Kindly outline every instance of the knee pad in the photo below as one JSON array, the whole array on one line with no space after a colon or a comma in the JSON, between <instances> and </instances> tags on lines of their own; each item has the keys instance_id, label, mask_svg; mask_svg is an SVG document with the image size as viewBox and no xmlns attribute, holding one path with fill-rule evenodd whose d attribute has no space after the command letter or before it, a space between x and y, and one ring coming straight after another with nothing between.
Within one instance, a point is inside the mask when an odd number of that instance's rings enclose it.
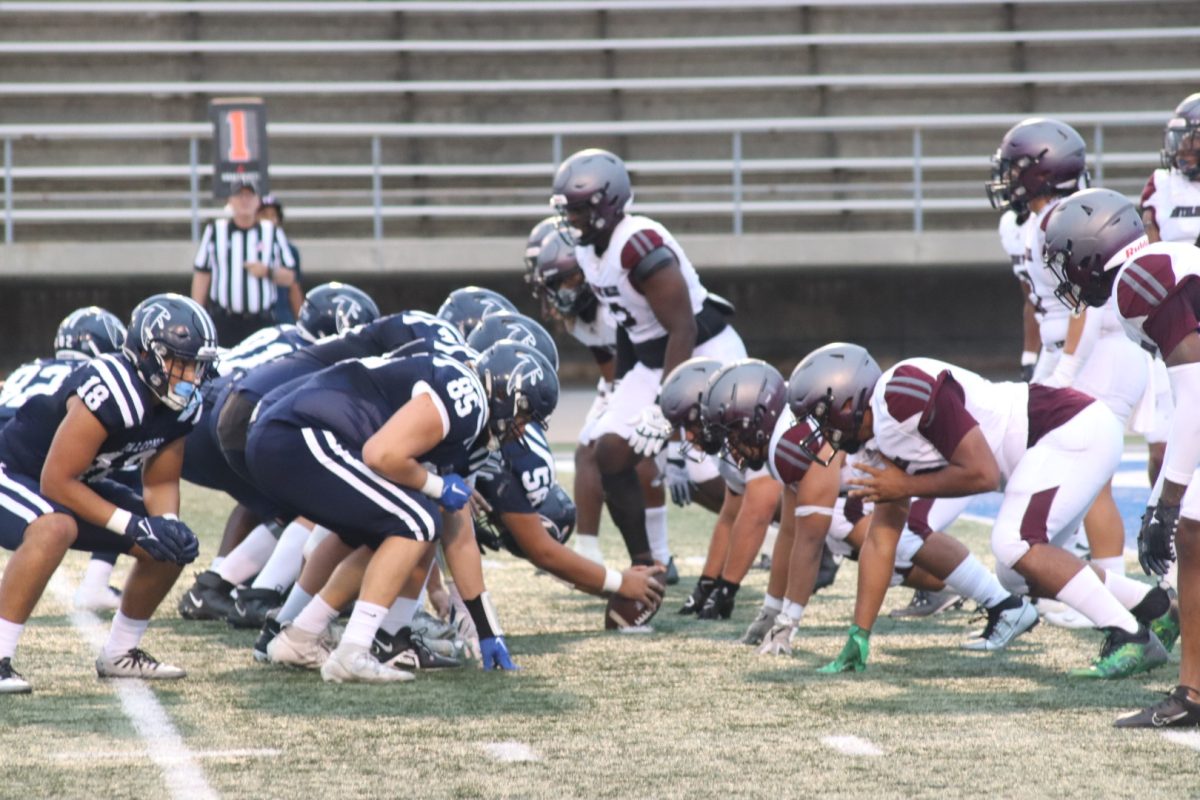
<instances>
[{"instance_id":1,"label":"knee pad","mask_svg":"<svg viewBox=\"0 0 1200 800\"><path fill-rule=\"evenodd\" d=\"M895 568L898 572L903 570L905 574L913 568L913 559L918 550L924 545L924 540L906 527L902 532L897 544L895 560Z\"/></svg>"}]
</instances>

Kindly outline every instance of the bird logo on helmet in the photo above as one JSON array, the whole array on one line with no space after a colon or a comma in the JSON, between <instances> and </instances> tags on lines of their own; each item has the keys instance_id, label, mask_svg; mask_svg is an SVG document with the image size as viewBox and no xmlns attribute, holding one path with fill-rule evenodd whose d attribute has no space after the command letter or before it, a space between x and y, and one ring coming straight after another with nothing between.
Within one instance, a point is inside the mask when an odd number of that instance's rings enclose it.
<instances>
[{"instance_id":1,"label":"bird logo on helmet","mask_svg":"<svg viewBox=\"0 0 1200 800\"><path fill-rule=\"evenodd\" d=\"M466 343L475 350L482 352L497 342L506 339L526 345L540 352L556 371L559 365L559 355L553 338L540 323L522 314L511 311L501 311L485 316L468 338Z\"/></svg>"},{"instance_id":2,"label":"bird logo on helmet","mask_svg":"<svg viewBox=\"0 0 1200 800\"><path fill-rule=\"evenodd\" d=\"M451 291L435 315L456 326L465 341L486 316L503 311L517 312L516 307L507 298L492 290L474 286L468 286Z\"/></svg>"},{"instance_id":3,"label":"bird logo on helmet","mask_svg":"<svg viewBox=\"0 0 1200 800\"><path fill-rule=\"evenodd\" d=\"M544 427L557 405L559 394L559 384L555 370L540 352L525 345L507 340L499 340L480 355L474 367L489 398L488 425L493 445L522 440L524 424L535 422Z\"/></svg>"},{"instance_id":4,"label":"bird logo on helmet","mask_svg":"<svg viewBox=\"0 0 1200 800\"><path fill-rule=\"evenodd\" d=\"M319 285L308 292L297 319L297 325L306 336L316 339L333 334L339 334L354 327L374 321L381 315L375 302L366 292L352 285L334 281Z\"/></svg>"},{"instance_id":5,"label":"bird logo on helmet","mask_svg":"<svg viewBox=\"0 0 1200 800\"><path fill-rule=\"evenodd\" d=\"M215 326L206 310L191 299L172 292L148 297L133 310L129 327L130 334L123 346L124 353L135 365L140 378L161 402L173 410L191 411L200 404L198 388L207 377L218 356ZM192 377L186 380L188 368L192 368Z\"/></svg>"},{"instance_id":6,"label":"bird logo on helmet","mask_svg":"<svg viewBox=\"0 0 1200 800\"><path fill-rule=\"evenodd\" d=\"M120 351L126 340L127 332L123 323L112 313L95 305L75 310L60 323L53 341L57 358L91 358Z\"/></svg>"}]
</instances>

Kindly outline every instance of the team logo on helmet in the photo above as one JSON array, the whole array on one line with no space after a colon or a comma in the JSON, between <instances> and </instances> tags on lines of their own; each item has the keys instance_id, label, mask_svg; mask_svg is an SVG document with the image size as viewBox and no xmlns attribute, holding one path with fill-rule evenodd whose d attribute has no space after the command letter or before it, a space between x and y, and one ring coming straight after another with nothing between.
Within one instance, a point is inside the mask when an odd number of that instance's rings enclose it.
<instances>
[{"instance_id":1,"label":"team logo on helmet","mask_svg":"<svg viewBox=\"0 0 1200 800\"><path fill-rule=\"evenodd\" d=\"M507 383L507 390L510 396L514 396L526 386L535 386L545 377L545 373L535 357L531 353L520 352L516 356L518 362L516 368L510 373Z\"/></svg>"}]
</instances>

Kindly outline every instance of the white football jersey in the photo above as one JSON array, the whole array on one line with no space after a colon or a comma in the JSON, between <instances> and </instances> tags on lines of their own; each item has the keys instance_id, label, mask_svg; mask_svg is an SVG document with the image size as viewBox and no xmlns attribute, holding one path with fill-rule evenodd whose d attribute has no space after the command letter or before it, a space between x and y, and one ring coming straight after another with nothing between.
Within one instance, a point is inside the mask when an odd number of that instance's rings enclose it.
<instances>
[{"instance_id":1,"label":"white football jersey","mask_svg":"<svg viewBox=\"0 0 1200 800\"><path fill-rule=\"evenodd\" d=\"M1142 194L1141 203L1142 209L1152 209L1161 240L1169 242L1183 242L1193 244L1200 240L1200 182L1191 181L1175 170L1159 169L1153 172Z\"/></svg>"},{"instance_id":2,"label":"white football jersey","mask_svg":"<svg viewBox=\"0 0 1200 800\"><path fill-rule=\"evenodd\" d=\"M623 326L634 344L667 336L667 331L660 323L643 294L631 284L630 272L645 255L660 246L667 246L675 254L688 288L693 313L699 313L707 294L686 254L666 228L657 222L643 216L625 215L613 230L607 249L599 257L592 245L575 247L576 259L601 302L606 306L616 324Z\"/></svg>"},{"instance_id":3,"label":"white football jersey","mask_svg":"<svg viewBox=\"0 0 1200 800\"><path fill-rule=\"evenodd\" d=\"M1014 272L1031 286L1030 301L1034 308L1042 346L1051 349L1060 348L1065 341L1070 313L1068 309L1054 294L1059 282L1043 260L1044 236L1043 223L1061 198L1052 198L1040 212L1030 215L1021 227L1021 232L1024 250L1023 263L1019 270L1014 266Z\"/></svg>"},{"instance_id":4,"label":"white football jersey","mask_svg":"<svg viewBox=\"0 0 1200 800\"><path fill-rule=\"evenodd\" d=\"M1011 267L1016 277L1024 280L1024 258L1025 250L1022 226L1018 224L1016 212L1010 210L1001 215L998 226L998 232L1002 248L1010 260Z\"/></svg>"},{"instance_id":5,"label":"white football jersey","mask_svg":"<svg viewBox=\"0 0 1200 800\"><path fill-rule=\"evenodd\" d=\"M774 477L766 465L758 469L740 469L724 458L717 458L718 470L728 489L735 495L744 495L747 483L762 477Z\"/></svg>"},{"instance_id":6,"label":"white football jersey","mask_svg":"<svg viewBox=\"0 0 1200 800\"><path fill-rule=\"evenodd\" d=\"M597 307L595 318L590 322L586 322L578 317L573 317L567 324L567 330L579 343L586 347L593 348L616 348L616 326L605 304L601 302Z\"/></svg>"},{"instance_id":7,"label":"white football jersey","mask_svg":"<svg viewBox=\"0 0 1200 800\"><path fill-rule=\"evenodd\" d=\"M978 424L994 455L1003 476L1008 477L1026 450L1029 430L1028 409L1029 389L1027 384L1019 382L991 382L968 370L934 359L914 358L903 360L882 374L871 396L874 442L880 452L912 474L946 467L948 461L919 427L926 416L925 409L946 373L962 387L965 407ZM931 426L940 423L937 419L928 420Z\"/></svg>"},{"instance_id":8,"label":"white football jersey","mask_svg":"<svg viewBox=\"0 0 1200 800\"><path fill-rule=\"evenodd\" d=\"M1152 311L1187 277L1200 275L1200 249L1190 244L1162 241L1143 247L1120 268L1114 287L1117 309L1127 335L1146 349L1156 352L1161 348L1147 333L1144 325Z\"/></svg>"}]
</instances>

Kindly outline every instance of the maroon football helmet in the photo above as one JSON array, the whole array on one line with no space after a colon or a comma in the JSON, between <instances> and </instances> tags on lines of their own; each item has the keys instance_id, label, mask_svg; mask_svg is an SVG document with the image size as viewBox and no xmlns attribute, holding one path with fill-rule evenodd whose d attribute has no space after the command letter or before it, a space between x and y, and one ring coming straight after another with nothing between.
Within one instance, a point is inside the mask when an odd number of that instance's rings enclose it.
<instances>
[{"instance_id":1,"label":"maroon football helmet","mask_svg":"<svg viewBox=\"0 0 1200 800\"><path fill-rule=\"evenodd\" d=\"M631 182L624 162L614 154L601 149L586 149L573 154L560 165L553 181L551 204L562 219L568 235L575 244L586 246L606 240L624 215L626 207L632 198Z\"/></svg>"},{"instance_id":2,"label":"maroon football helmet","mask_svg":"<svg viewBox=\"0 0 1200 800\"><path fill-rule=\"evenodd\" d=\"M1176 170L1192 181L1200 177L1200 93L1195 93L1184 99L1176 108L1164 131L1164 146L1160 153L1163 168Z\"/></svg>"},{"instance_id":3,"label":"maroon football helmet","mask_svg":"<svg viewBox=\"0 0 1200 800\"><path fill-rule=\"evenodd\" d=\"M712 358L694 357L679 364L664 380L660 393L659 404L665 417L673 426L691 434L691 444L710 454L716 454L720 448L721 440L712 436L703 417L704 402L710 379L721 367L720 362Z\"/></svg>"},{"instance_id":4,"label":"maroon football helmet","mask_svg":"<svg viewBox=\"0 0 1200 800\"><path fill-rule=\"evenodd\" d=\"M1023 121L1007 132L993 158L991 180L984 186L993 208L1003 211L1012 208L1020 216L1028 211L1028 203L1035 198L1067 195L1087 186L1086 147L1082 138L1071 126L1055 120L1035 118Z\"/></svg>"},{"instance_id":5,"label":"maroon football helmet","mask_svg":"<svg viewBox=\"0 0 1200 800\"><path fill-rule=\"evenodd\" d=\"M766 461L769 443L777 421L786 407L786 386L781 374L774 367L759 359L745 359L724 367L711 378L703 408L703 420L716 438L723 443L731 461L740 468L761 469Z\"/></svg>"},{"instance_id":6,"label":"maroon football helmet","mask_svg":"<svg viewBox=\"0 0 1200 800\"><path fill-rule=\"evenodd\" d=\"M1043 257L1045 264L1060 281L1055 296L1071 309L1076 310L1086 305L1100 307L1108 301L1119 268L1148 242L1142 221L1135 206L1124 196L1111 190L1096 188L1079 192L1060 202L1051 213L1046 224Z\"/></svg>"},{"instance_id":7,"label":"maroon football helmet","mask_svg":"<svg viewBox=\"0 0 1200 800\"><path fill-rule=\"evenodd\" d=\"M821 438L835 450L855 453L863 443L858 439L873 390L882 373L881 369L865 348L849 343L831 343L811 352L797 365L789 379L787 391L787 401L797 421L811 416L819 426ZM814 447L815 442L804 442L808 455L826 467L832 459L818 459L819 447Z\"/></svg>"}]
</instances>

